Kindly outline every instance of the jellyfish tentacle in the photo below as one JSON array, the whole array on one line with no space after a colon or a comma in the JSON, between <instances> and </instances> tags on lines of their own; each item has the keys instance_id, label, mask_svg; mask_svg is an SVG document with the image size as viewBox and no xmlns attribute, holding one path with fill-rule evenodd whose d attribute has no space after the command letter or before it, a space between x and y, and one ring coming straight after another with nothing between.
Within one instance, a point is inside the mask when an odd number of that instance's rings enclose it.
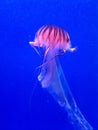
<instances>
[{"instance_id":1,"label":"jellyfish tentacle","mask_svg":"<svg viewBox=\"0 0 98 130\"><path fill-rule=\"evenodd\" d=\"M61 66L59 61L57 57L55 58L50 62L46 65L47 67L47 69L44 76L42 81L41 82L42 87L47 89L48 91L58 103L61 107L63 107L66 112L67 112L68 116L68 118L70 122L73 126L74 128L75 126L75 130L93 130L93 129L89 123L88 123L83 115L79 109L73 97L70 89L66 80ZM44 68L45 66L43 66L43 69L41 73L42 73L45 68Z\"/></svg>"}]
</instances>

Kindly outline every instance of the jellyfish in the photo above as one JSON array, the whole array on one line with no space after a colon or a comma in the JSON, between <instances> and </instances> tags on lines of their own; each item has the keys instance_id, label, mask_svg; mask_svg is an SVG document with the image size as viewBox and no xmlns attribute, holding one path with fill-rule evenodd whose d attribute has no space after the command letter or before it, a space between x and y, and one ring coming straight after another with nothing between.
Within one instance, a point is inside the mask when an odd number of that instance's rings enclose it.
<instances>
[{"instance_id":1,"label":"jellyfish","mask_svg":"<svg viewBox=\"0 0 98 130\"><path fill-rule=\"evenodd\" d=\"M61 65L58 57L64 54L68 51L72 52L76 50L76 47L72 47L69 35L66 31L59 27L51 25L46 25L44 26L43 26L37 31L34 41L30 41L29 43L34 49L37 53L39 55L43 57L43 63L37 68L40 68L40 72L38 76L38 80L41 84L42 88L47 90L55 100L67 113L69 121L73 126L74 129L77 130L93 130L92 126L90 125L81 112L76 103L74 99L69 86L66 79ZM41 55L38 49L39 48L41 48L43 52L43 55Z\"/></svg>"}]
</instances>

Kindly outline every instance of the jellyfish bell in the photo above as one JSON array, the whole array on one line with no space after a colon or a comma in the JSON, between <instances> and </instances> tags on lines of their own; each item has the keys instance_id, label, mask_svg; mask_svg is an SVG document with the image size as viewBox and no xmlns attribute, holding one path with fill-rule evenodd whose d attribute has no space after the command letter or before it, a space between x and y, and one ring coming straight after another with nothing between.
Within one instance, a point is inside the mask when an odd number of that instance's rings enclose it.
<instances>
[{"instance_id":1,"label":"jellyfish bell","mask_svg":"<svg viewBox=\"0 0 98 130\"><path fill-rule=\"evenodd\" d=\"M77 48L73 48L72 49L71 44L70 38L68 33L62 29L58 27L50 25L45 25L47 26L42 26L37 32L35 36L34 42L32 41L29 42L30 45L35 49L38 54L39 54L36 48L37 47L43 48L44 50L44 58L47 55L50 50L54 52L54 56L63 54L59 52L61 52L65 53L67 51L73 51Z\"/></svg>"}]
</instances>

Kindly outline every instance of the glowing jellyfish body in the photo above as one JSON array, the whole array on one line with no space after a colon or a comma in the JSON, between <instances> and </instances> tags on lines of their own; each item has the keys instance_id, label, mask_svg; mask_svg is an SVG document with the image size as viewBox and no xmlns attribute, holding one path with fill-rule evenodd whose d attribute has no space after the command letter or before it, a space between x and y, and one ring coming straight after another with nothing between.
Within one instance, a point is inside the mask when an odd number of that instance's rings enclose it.
<instances>
[{"instance_id":1,"label":"glowing jellyfish body","mask_svg":"<svg viewBox=\"0 0 98 130\"><path fill-rule=\"evenodd\" d=\"M72 48L69 36L67 32L60 28L55 26L50 26L50 25L48 26L44 26L39 29L36 34L34 42L31 41L29 42L31 46L35 49L35 51L39 54L38 50L35 48L38 47L42 48L44 52L43 63L40 67L41 67L41 69L38 79L40 82L42 87L48 90L49 92L59 104L61 106L66 110L68 114L69 120L73 125L75 128L75 130L94 130L86 120L80 111L71 93L70 89L66 80L61 66L59 61L58 56L62 55L63 54L67 51L73 51L77 48Z\"/></svg>"}]
</instances>

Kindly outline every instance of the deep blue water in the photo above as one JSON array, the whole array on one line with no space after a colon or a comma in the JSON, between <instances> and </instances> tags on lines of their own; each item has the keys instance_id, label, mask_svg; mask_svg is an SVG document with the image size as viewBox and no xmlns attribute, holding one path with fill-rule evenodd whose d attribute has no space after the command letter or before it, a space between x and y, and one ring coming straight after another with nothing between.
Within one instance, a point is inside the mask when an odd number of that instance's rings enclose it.
<instances>
[{"instance_id":1,"label":"deep blue water","mask_svg":"<svg viewBox=\"0 0 98 130\"><path fill-rule=\"evenodd\" d=\"M97 72L97 59L96 48L98 47L97 42L97 9L98 1L97 3L93 0L2 0L0 3L0 130L73 130L67 119L66 113L60 107L52 98L47 92L43 90L38 82L36 82L36 77L37 73L35 70L36 67L41 64L41 60L34 50L29 46L28 42L34 39L35 32L44 24L50 24L59 26L63 28L68 31L71 39L72 45L78 47L77 51L73 53L67 53L63 56L60 59L64 72L74 97L79 107L86 118L94 128L94 130L98 130L98 125L97 96Z\"/></svg>"}]
</instances>

